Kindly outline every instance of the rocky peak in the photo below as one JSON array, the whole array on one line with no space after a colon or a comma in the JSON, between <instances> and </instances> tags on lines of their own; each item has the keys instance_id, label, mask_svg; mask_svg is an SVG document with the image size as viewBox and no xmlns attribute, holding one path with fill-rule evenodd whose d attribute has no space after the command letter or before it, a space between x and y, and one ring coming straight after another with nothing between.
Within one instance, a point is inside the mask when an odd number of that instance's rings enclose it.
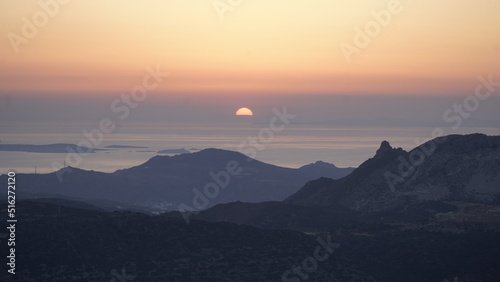
<instances>
[{"instance_id":1,"label":"rocky peak","mask_svg":"<svg viewBox=\"0 0 500 282\"><path fill-rule=\"evenodd\" d=\"M384 140L381 144L379 149L376 151L376 155L380 155L390 151L393 150L393 149L389 142Z\"/></svg>"}]
</instances>

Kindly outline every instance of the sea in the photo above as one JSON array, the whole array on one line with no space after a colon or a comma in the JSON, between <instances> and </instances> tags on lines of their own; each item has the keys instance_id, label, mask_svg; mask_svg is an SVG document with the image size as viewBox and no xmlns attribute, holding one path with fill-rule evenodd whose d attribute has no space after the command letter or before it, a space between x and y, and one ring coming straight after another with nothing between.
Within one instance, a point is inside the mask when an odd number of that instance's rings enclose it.
<instances>
[{"instance_id":1,"label":"sea","mask_svg":"<svg viewBox=\"0 0 500 282\"><path fill-rule=\"evenodd\" d=\"M250 122L210 122L205 123L183 122L155 123L133 123L121 124L111 133L102 135L102 139L97 142L95 148L102 148L115 145L145 147L143 148L116 148L85 155L77 162L77 167L87 170L110 172L139 165L156 155L161 150L183 148L192 152L208 148L216 148L244 152L254 151L257 160L280 166L296 168L319 160L335 164L338 167L356 167L374 155L381 142L386 140L394 147L401 147L407 151L430 139L437 132L442 132L446 135L455 134L483 133L489 135L500 135L500 128L463 127L455 130L449 127L335 127L322 125L300 124L289 124L281 130L272 130L268 124L258 124ZM100 129L96 122L0 122L0 144L26 144L39 145L61 143L77 144L83 140L90 141L82 132ZM39 153L0 151L0 175L12 171L19 173L49 173L55 171L54 162L72 164L68 156L70 152L60 153Z\"/></svg>"}]
</instances>

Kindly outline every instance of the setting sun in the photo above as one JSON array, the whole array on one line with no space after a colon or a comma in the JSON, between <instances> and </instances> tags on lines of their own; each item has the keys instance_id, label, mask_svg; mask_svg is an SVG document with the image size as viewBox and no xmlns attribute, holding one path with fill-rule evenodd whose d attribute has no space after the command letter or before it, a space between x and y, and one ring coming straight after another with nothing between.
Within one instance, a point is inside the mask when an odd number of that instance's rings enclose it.
<instances>
[{"instance_id":1,"label":"setting sun","mask_svg":"<svg viewBox=\"0 0 500 282\"><path fill-rule=\"evenodd\" d=\"M237 110L236 115L239 116L253 116L253 112L250 109L246 108L241 108Z\"/></svg>"}]
</instances>

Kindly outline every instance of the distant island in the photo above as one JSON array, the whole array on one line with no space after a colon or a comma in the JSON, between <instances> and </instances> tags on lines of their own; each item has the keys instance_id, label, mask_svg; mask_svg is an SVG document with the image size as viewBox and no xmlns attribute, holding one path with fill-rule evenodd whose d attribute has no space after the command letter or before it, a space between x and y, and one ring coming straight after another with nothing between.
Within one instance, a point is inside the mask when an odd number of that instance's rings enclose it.
<instances>
[{"instance_id":1,"label":"distant island","mask_svg":"<svg viewBox=\"0 0 500 282\"><path fill-rule=\"evenodd\" d=\"M0 151L18 151L22 152L45 153L60 153L77 152L94 153L97 151L105 151L108 149L99 149L84 147L72 144L59 143L59 144L38 145L24 144L0 144Z\"/></svg>"},{"instance_id":2,"label":"distant island","mask_svg":"<svg viewBox=\"0 0 500 282\"><path fill-rule=\"evenodd\" d=\"M116 149L130 148L133 149L144 149L149 147L140 146L136 146L122 145L109 145L111 146L107 146L103 148Z\"/></svg>"},{"instance_id":3,"label":"distant island","mask_svg":"<svg viewBox=\"0 0 500 282\"><path fill-rule=\"evenodd\" d=\"M183 148L179 149L169 149L161 150L156 153L160 154L180 154L191 153L190 151L185 149L186 148Z\"/></svg>"}]
</instances>

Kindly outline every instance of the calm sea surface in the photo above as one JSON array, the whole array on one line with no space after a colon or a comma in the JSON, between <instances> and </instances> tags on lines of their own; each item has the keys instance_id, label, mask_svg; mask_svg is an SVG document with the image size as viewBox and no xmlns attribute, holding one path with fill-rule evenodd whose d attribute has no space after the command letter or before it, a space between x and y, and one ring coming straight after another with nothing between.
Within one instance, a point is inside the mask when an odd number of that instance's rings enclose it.
<instances>
[{"instance_id":1,"label":"calm sea surface","mask_svg":"<svg viewBox=\"0 0 500 282\"><path fill-rule=\"evenodd\" d=\"M416 143L429 140L434 128L406 127L351 128L347 127L338 128L323 126L299 125L289 125L283 131L275 133L273 139L257 151L256 159L269 163L289 167L297 167L320 160L332 163L340 167L358 166L364 161L373 156L383 140L389 141L393 147L401 147L408 150L416 146ZM190 149L218 148L238 151L239 144L248 141L248 137L258 137L261 130L267 128L267 124L255 124L247 122L237 123L209 123L205 124L183 123L147 123L122 125L114 134L105 134L99 148L112 145L146 146L142 149L130 148L102 151L82 157L82 161L78 167L84 169L109 172L138 165L156 155L158 150L183 148ZM96 123L0 123L0 144L37 144L70 143L75 144L87 138L80 131L97 128ZM0 175L12 169L18 173L33 173L36 167L38 173L53 172L52 161L64 162L67 154L12 152L0 152ZM465 127L458 130L442 127L446 134L465 134L478 132L493 135L500 135L500 128L475 128ZM245 148L252 147L248 144Z\"/></svg>"}]
</instances>

